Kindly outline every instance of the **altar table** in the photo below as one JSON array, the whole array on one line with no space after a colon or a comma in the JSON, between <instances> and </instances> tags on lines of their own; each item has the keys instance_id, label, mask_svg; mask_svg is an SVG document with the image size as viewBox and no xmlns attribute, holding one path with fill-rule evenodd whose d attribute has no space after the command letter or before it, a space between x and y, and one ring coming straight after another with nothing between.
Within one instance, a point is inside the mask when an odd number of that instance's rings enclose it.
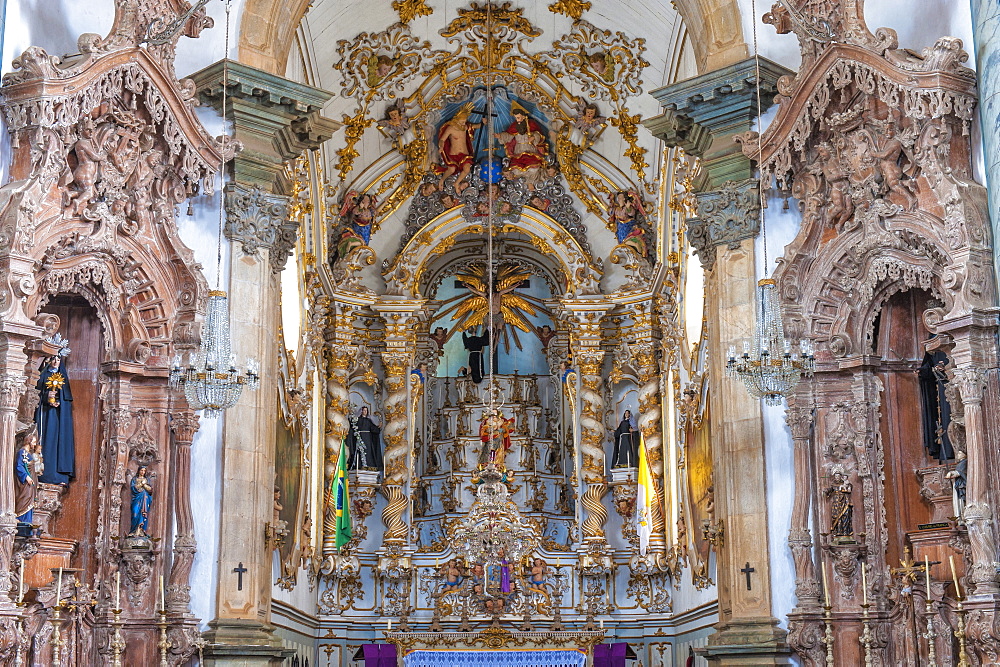
<instances>
[{"instance_id":1,"label":"altar table","mask_svg":"<svg viewBox=\"0 0 1000 667\"><path fill-rule=\"evenodd\" d=\"M404 667L583 667L587 662L586 654L577 650L555 649L536 649L528 650L416 650L411 652L404 657Z\"/></svg>"}]
</instances>

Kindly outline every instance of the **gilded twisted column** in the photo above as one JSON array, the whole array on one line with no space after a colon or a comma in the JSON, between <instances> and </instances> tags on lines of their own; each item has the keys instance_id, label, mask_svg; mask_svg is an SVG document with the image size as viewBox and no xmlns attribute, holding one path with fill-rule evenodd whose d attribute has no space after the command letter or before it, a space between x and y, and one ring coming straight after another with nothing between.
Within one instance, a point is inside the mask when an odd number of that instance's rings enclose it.
<instances>
[{"instance_id":1,"label":"gilded twisted column","mask_svg":"<svg viewBox=\"0 0 1000 667\"><path fill-rule=\"evenodd\" d=\"M327 372L326 377L326 403L324 437L324 504L322 553L324 557L336 554L336 518L334 514L330 492L342 443L347 433L349 406L349 369L354 350L352 346L345 343L345 330L350 330L350 317L339 312L335 319L334 342L326 347Z\"/></svg>"},{"instance_id":2,"label":"gilded twisted column","mask_svg":"<svg viewBox=\"0 0 1000 667\"><path fill-rule=\"evenodd\" d=\"M586 513L582 526L584 540L604 540L604 526L608 517L607 509L603 506L602 499L607 489L605 477L605 458L604 443L607 431L603 421L604 405L600 374L605 353L599 349L590 348L577 352L577 360L580 372L580 419L582 464L583 478L586 488L581 497L581 502Z\"/></svg>"},{"instance_id":3,"label":"gilded twisted column","mask_svg":"<svg viewBox=\"0 0 1000 667\"><path fill-rule=\"evenodd\" d=\"M639 379L637 413L637 424L642 435L651 474L657 496L652 508L652 534L650 538L650 548L654 550L663 548L666 543L666 525L664 513L664 495L663 491L664 473L661 418L661 400L659 364L656 357L657 341L647 340L630 345Z\"/></svg>"},{"instance_id":4,"label":"gilded twisted column","mask_svg":"<svg viewBox=\"0 0 1000 667\"><path fill-rule=\"evenodd\" d=\"M972 565L968 576L976 595L997 595L1000 591L997 575L997 546L993 514L989 499L989 473L982 408L982 399L986 384L985 372L978 368L955 368L953 380L957 384L964 408L967 458L968 462L967 499L963 514L967 526L972 554Z\"/></svg>"},{"instance_id":5,"label":"gilded twisted column","mask_svg":"<svg viewBox=\"0 0 1000 667\"><path fill-rule=\"evenodd\" d=\"M385 402L385 417L386 421L383 433L385 445L385 480L383 492L388 502L382 513L382 518L386 531L384 539L388 541L405 541L407 531L403 515L407 507L407 503L403 488L409 473L406 465L409 451L407 438L408 424L407 377L412 355L402 352L388 352L382 354L387 394Z\"/></svg>"}]
</instances>

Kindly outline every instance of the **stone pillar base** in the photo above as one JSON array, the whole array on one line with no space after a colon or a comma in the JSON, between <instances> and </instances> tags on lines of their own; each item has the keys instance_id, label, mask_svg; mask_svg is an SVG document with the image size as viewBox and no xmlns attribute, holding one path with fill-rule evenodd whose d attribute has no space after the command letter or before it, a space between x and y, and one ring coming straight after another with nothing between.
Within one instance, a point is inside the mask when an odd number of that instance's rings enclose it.
<instances>
[{"instance_id":1,"label":"stone pillar base","mask_svg":"<svg viewBox=\"0 0 1000 667\"><path fill-rule=\"evenodd\" d=\"M761 619L744 619L732 620L710 637L708 646L695 650L698 654L707 659L710 665L717 666L765 667L780 665L791 665L791 651L785 640L786 632L777 626L777 621L771 617Z\"/></svg>"},{"instance_id":2,"label":"stone pillar base","mask_svg":"<svg viewBox=\"0 0 1000 667\"><path fill-rule=\"evenodd\" d=\"M294 650L283 648L280 639L274 635L272 627L256 621L233 619L231 620L217 620L210 623L210 629L202 636L210 643L203 649L204 663L206 667L224 666L229 667L260 667L281 665L285 659L294 655Z\"/></svg>"}]
</instances>

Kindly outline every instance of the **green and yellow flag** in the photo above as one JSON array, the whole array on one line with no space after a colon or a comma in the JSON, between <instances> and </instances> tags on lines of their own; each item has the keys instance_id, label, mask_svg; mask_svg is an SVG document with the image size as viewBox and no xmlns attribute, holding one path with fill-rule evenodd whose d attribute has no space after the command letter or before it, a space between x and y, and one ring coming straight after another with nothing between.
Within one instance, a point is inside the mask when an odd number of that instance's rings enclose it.
<instances>
[{"instance_id":1,"label":"green and yellow flag","mask_svg":"<svg viewBox=\"0 0 1000 667\"><path fill-rule=\"evenodd\" d=\"M349 481L347 467L347 450L346 441L342 441L339 455L337 468L331 491L333 496L336 522L335 544L338 548L348 543L352 538L351 519L349 508Z\"/></svg>"},{"instance_id":2,"label":"green and yellow flag","mask_svg":"<svg viewBox=\"0 0 1000 667\"><path fill-rule=\"evenodd\" d=\"M654 502L658 502L656 492L647 458L645 445L640 431L640 438L638 462L638 488L636 510L637 531L639 539L640 554L645 555L648 549L649 543L653 528L652 521L652 510Z\"/></svg>"}]
</instances>

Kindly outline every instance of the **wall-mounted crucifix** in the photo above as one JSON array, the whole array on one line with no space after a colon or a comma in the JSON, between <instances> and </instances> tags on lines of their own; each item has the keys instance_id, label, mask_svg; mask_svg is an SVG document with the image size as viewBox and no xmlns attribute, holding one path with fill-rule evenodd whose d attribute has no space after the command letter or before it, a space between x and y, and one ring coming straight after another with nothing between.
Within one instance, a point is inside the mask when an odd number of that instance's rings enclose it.
<instances>
[{"instance_id":1,"label":"wall-mounted crucifix","mask_svg":"<svg viewBox=\"0 0 1000 667\"><path fill-rule=\"evenodd\" d=\"M749 562L746 562L745 567L740 570L740 572L745 574L746 578L746 582L747 592L752 590L750 573L756 572L755 568L751 568Z\"/></svg>"},{"instance_id":2,"label":"wall-mounted crucifix","mask_svg":"<svg viewBox=\"0 0 1000 667\"><path fill-rule=\"evenodd\" d=\"M238 577L238 590L242 592L243 586L243 576L248 570L244 567L242 562L240 562L238 567L233 569L233 573L237 573Z\"/></svg>"}]
</instances>

